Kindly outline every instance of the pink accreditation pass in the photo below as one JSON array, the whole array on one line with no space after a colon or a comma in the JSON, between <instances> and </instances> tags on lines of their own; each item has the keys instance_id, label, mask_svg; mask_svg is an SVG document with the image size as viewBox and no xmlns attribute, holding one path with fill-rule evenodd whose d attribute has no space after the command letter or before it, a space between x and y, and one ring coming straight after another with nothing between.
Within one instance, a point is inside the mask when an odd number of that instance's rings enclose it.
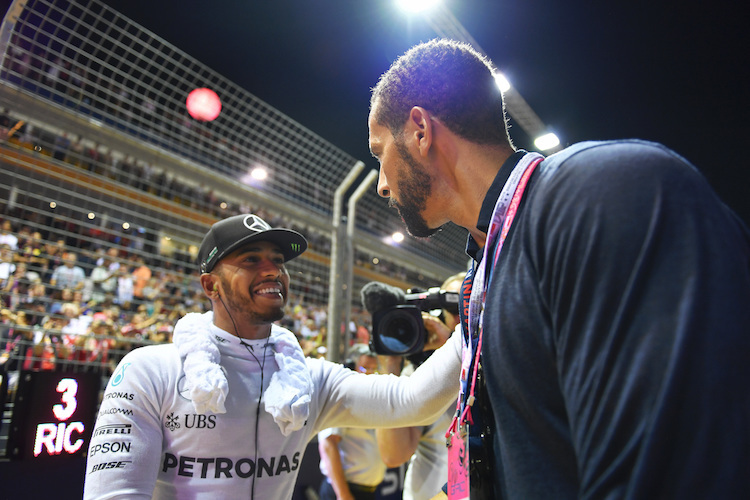
<instances>
[{"instance_id":1,"label":"pink accreditation pass","mask_svg":"<svg viewBox=\"0 0 750 500\"><path fill-rule=\"evenodd\" d=\"M451 429L448 439L448 474L447 495L449 500L460 500L469 499L470 486L469 473L469 458L468 433L465 424Z\"/></svg>"},{"instance_id":2,"label":"pink accreditation pass","mask_svg":"<svg viewBox=\"0 0 750 500\"><path fill-rule=\"evenodd\" d=\"M448 487L447 491L449 500L460 500L469 498L469 462L468 431L466 423L461 423L459 406L457 410L457 415L454 419L447 433L446 438L448 449ZM466 392L470 390L468 382L471 362L473 358L472 351L469 345L470 341L466 341L463 346L462 353L462 366L460 376L460 388L459 401L463 400Z\"/></svg>"}]
</instances>

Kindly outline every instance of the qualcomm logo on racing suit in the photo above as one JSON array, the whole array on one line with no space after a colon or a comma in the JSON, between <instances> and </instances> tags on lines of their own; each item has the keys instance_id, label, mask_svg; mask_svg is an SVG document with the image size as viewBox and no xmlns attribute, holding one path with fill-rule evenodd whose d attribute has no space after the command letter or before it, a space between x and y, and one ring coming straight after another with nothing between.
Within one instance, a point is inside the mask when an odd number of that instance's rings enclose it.
<instances>
[{"instance_id":1,"label":"qualcomm logo on racing suit","mask_svg":"<svg viewBox=\"0 0 750 500\"><path fill-rule=\"evenodd\" d=\"M257 464L250 458L242 458L235 461L229 458L220 457L210 458L179 456L166 452L161 471L165 473L175 469L178 476L201 478L230 478L234 477L247 478L255 475L259 478L265 476L277 476L283 473L289 473L298 469L300 462L300 452L295 453L290 461L286 455L271 457L269 461L263 458L259 458Z\"/></svg>"}]
</instances>

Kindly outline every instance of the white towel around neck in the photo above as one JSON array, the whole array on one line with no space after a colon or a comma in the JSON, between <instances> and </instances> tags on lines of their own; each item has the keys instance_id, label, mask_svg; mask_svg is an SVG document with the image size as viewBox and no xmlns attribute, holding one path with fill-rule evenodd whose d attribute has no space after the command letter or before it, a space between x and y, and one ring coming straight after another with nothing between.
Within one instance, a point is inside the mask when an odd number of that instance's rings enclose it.
<instances>
[{"instance_id":1,"label":"white towel around neck","mask_svg":"<svg viewBox=\"0 0 750 500\"><path fill-rule=\"evenodd\" d=\"M218 347L209 333L212 328L217 328L213 323L213 311L202 313L189 313L177 322L174 331L173 341L181 357L188 387L196 412L203 413L210 411L214 413L226 413L225 403L229 390L227 379L220 365L221 357ZM272 376L268 387L263 396L265 409L274 419L283 434L287 435L303 426L309 415L309 407L313 391L312 380L301 349L295 336L284 328L273 325L268 340L279 369Z\"/></svg>"}]
</instances>

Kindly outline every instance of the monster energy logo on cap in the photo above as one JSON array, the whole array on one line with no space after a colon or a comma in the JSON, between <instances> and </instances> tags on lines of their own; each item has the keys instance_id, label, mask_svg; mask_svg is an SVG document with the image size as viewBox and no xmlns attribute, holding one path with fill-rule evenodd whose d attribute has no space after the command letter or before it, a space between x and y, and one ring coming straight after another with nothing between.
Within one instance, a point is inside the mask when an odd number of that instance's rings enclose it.
<instances>
[{"instance_id":1,"label":"monster energy logo on cap","mask_svg":"<svg viewBox=\"0 0 750 500\"><path fill-rule=\"evenodd\" d=\"M268 223L258 216L253 214L244 214L227 218L214 224L205 236L199 250L198 261L201 273L208 273L226 255L239 247L255 241L268 241L278 245L286 261L290 260L298 256L307 249L307 241L301 234L293 230L284 228L272 228Z\"/></svg>"}]
</instances>

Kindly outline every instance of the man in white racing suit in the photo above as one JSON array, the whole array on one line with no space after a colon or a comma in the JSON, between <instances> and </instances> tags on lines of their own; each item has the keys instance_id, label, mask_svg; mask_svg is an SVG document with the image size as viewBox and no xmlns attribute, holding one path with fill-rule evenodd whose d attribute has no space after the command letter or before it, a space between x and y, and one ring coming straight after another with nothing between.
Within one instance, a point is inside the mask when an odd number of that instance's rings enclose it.
<instances>
[{"instance_id":1,"label":"man in white racing suit","mask_svg":"<svg viewBox=\"0 0 750 500\"><path fill-rule=\"evenodd\" d=\"M305 358L293 333L277 325L288 298L289 277L284 264L307 249L305 237L290 229L272 228L255 214L233 216L214 224L205 237L199 250L200 282L213 307L213 312L186 315L175 326L174 343L137 348L123 358L106 387L89 449L84 499L214 498L290 499L306 445L319 431L331 427L399 427L432 423L456 398L460 360L460 335L454 335L410 377L359 374L333 362Z\"/></svg>"}]
</instances>

